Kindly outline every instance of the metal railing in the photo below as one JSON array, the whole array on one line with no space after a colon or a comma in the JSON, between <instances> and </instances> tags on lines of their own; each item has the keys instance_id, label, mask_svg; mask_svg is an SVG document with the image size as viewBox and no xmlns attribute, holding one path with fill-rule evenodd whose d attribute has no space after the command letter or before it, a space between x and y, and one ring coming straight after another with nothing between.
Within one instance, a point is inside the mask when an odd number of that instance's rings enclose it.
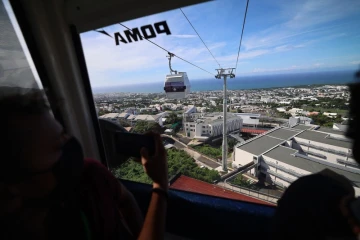
<instances>
[{"instance_id":1,"label":"metal railing","mask_svg":"<svg viewBox=\"0 0 360 240\"><path fill-rule=\"evenodd\" d=\"M358 163L354 162L341 159L339 159L337 158L336 160L338 163L348 165L353 167L360 168L360 165Z\"/></svg>"},{"instance_id":2,"label":"metal railing","mask_svg":"<svg viewBox=\"0 0 360 240\"><path fill-rule=\"evenodd\" d=\"M293 170L282 166L268 161L263 161L268 165L274 167L288 173L297 177L302 177L304 174L299 173Z\"/></svg>"},{"instance_id":3,"label":"metal railing","mask_svg":"<svg viewBox=\"0 0 360 240\"><path fill-rule=\"evenodd\" d=\"M271 194L264 192L262 192L255 190L247 188L237 185L227 182L226 184L230 185L231 187L232 188L227 187L224 183L224 185L219 185L226 189L235 192L239 193L262 200L267 201L267 202L277 204L277 202L280 198L280 196L271 195Z\"/></svg>"},{"instance_id":4,"label":"metal railing","mask_svg":"<svg viewBox=\"0 0 360 240\"><path fill-rule=\"evenodd\" d=\"M342 137L338 137L330 135L328 136L327 137L327 138L336 140L346 142L353 142L349 139L343 138ZM340 133L341 135L341 132Z\"/></svg>"},{"instance_id":5,"label":"metal railing","mask_svg":"<svg viewBox=\"0 0 360 240\"><path fill-rule=\"evenodd\" d=\"M295 153L294 156L297 157L303 158L308 160L316 162L323 165L327 165L327 166L339 169L350 172L357 174L360 174L360 170L355 169L347 168L343 166L333 163L318 159L308 156L303 155L298 153Z\"/></svg>"},{"instance_id":6,"label":"metal railing","mask_svg":"<svg viewBox=\"0 0 360 240\"><path fill-rule=\"evenodd\" d=\"M327 158L325 155L311 151L307 150L301 150L304 152L311 155L324 159L328 159Z\"/></svg>"},{"instance_id":7,"label":"metal railing","mask_svg":"<svg viewBox=\"0 0 360 240\"><path fill-rule=\"evenodd\" d=\"M294 182L296 179L292 179L284 176L283 175L269 169L267 171L268 173L273 175L290 183Z\"/></svg>"},{"instance_id":8,"label":"metal railing","mask_svg":"<svg viewBox=\"0 0 360 240\"><path fill-rule=\"evenodd\" d=\"M342 156L348 156L349 154L347 152L339 151L329 148L327 148L311 144L299 141L297 141L298 144L309 147L320 150L331 153L336 154Z\"/></svg>"},{"instance_id":9,"label":"metal railing","mask_svg":"<svg viewBox=\"0 0 360 240\"><path fill-rule=\"evenodd\" d=\"M274 184L281 187L285 188L286 186L282 183L275 180L276 181L273 181Z\"/></svg>"}]
</instances>

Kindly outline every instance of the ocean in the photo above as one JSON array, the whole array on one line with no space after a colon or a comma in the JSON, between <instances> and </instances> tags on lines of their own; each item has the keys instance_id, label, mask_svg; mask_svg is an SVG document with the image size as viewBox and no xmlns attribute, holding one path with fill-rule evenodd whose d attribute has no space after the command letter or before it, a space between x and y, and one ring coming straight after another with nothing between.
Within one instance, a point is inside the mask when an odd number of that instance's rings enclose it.
<instances>
[{"instance_id":1,"label":"ocean","mask_svg":"<svg viewBox=\"0 0 360 240\"><path fill-rule=\"evenodd\" d=\"M247 76L237 77L227 80L227 89L233 90L250 89L272 88L279 87L284 87L308 85L340 84L346 84L354 81L354 71L331 71L326 72L314 72L302 73L282 74ZM153 83L147 83L128 85L105 87L93 88L93 93L131 92L132 93L158 93L163 91L164 82L155 82ZM191 76L189 76L192 92L199 91L222 90L223 86L223 80L217 79L211 79L191 80Z\"/></svg>"}]
</instances>

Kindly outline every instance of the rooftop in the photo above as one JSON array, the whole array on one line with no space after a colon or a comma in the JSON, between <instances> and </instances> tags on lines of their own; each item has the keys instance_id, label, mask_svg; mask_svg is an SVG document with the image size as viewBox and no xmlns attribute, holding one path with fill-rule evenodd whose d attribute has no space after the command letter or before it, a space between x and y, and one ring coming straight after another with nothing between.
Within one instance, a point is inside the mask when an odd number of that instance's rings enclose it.
<instances>
[{"instance_id":1,"label":"rooftop","mask_svg":"<svg viewBox=\"0 0 360 240\"><path fill-rule=\"evenodd\" d=\"M264 156L269 157L275 160L277 160L291 165L293 165L288 163L294 160L293 159L294 157L290 154L293 154L298 151L297 150L281 146L279 146L264 154Z\"/></svg>"},{"instance_id":2,"label":"rooftop","mask_svg":"<svg viewBox=\"0 0 360 240\"><path fill-rule=\"evenodd\" d=\"M120 114L118 113L110 113L100 116L100 118L106 118L104 119L111 118L115 118Z\"/></svg>"},{"instance_id":3,"label":"rooftop","mask_svg":"<svg viewBox=\"0 0 360 240\"><path fill-rule=\"evenodd\" d=\"M332 134L344 135L344 132L330 128L322 127L319 128L315 130L317 131L324 132Z\"/></svg>"},{"instance_id":4,"label":"rooftop","mask_svg":"<svg viewBox=\"0 0 360 240\"><path fill-rule=\"evenodd\" d=\"M328 138L326 137L330 135L329 134L316 131L306 130L295 137L302 138L308 140L326 144L350 149L352 146L351 142L343 141L335 139Z\"/></svg>"},{"instance_id":5,"label":"rooftop","mask_svg":"<svg viewBox=\"0 0 360 240\"><path fill-rule=\"evenodd\" d=\"M286 140L293 137L297 134L299 134L299 132L298 130L284 129L286 128L281 128L267 134L267 136L270 136Z\"/></svg>"},{"instance_id":6,"label":"rooftop","mask_svg":"<svg viewBox=\"0 0 360 240\"><path fill-rule=\"evenodd\" d=\"M161 117L162 116L156 115L136 115L135 120L139 120L150 121L154 121Z\"/></svg>"},{"instance_id":7,"label":"rooftop","mask_svg":"<svg viewBox=\"0 0 360 240\"><path fill-rule=\"evenodd\" d=\"M299 125L294 126L296 127L292 127L293 129L304 130L308 130L314 127L312 126L311 126L299 124Z\"/></svg>"},{"instance_id":8,"label":"rooftop","mask_svg":"<svg viewBox=\"0 0 360 240\"><path fill-rule=\"evenodd\" d=\"M248 152L255 155L260 155L265 152L283 142L285 140L282 140L275 138L267 136L262 136L262 137L255 139L243 145L238 147L240 149Z\"/></svg>"},{"instance_id":9,"label":"rooftop","mask_svg":"<svg viewBox=\"0 0 360 240\"><path fill-rule=\"evenodd\" d=\"M321 171L325 169L329 169L348 178L351 181L357 186L360 187L360 175L353 170L349 168L345 170L345 167L339 166L329 163L329 165L322 164L321 161L325 161L323 160L313 161L305 158L299 157L295 157L293 154L298 151L288 148L282 146L278 146L264 155L280 162L282 162L295 167L312 173L316 173Z\"/></svg>"},{"instance_id":10,"label":"rooftop","mask_svg":"<svg viewBox=\"0 0 360 240\"><path fill-rule=\"evenodd\" d=\"M213 196L243 201L266 205L275 206L274 205L261 200L256 199L251 197L222 188L216 185L211 184L195 179L182 175L180 175L170 186L171 189L187 191L197 193Z\"/></svg>"}]
</instances>

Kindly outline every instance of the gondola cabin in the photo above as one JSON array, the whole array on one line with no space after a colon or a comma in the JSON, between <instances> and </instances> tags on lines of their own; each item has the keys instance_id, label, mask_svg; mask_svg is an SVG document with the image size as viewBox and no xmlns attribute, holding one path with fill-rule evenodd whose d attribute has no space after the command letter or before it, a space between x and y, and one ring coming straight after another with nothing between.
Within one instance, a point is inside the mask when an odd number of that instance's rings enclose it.
<instances>
[{"instance_id":1,"label":"gondola cabin","mask_svg":"<svg viewBox=\"0 0 360 240\"><path fill-rule=\"evenodd\" d=\"M190 91L191 86L188 78L186 72L180 72L176 74L166 75L166 77L164 87L165 92L168 99L181 99L186 98Z\"/></svg>"}]
</instances>

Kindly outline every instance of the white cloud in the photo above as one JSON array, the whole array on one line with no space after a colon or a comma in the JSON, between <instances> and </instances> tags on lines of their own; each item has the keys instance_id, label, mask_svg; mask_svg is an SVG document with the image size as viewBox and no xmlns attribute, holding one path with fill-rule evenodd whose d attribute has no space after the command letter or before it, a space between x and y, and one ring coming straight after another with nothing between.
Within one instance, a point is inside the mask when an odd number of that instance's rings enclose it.
<instances>
[{"instance_id":1,"label":"white cloud","mask_svg":"<svg viewBox=\"0 0 360 240\"><path fill-rule=\"evenodd\" d=\"M171 35L171 37L182 38L195 38L198 36L196 35L191 35L184 34L180 35Z\"/></svg>"},{"instance_id":2,"label":"white cloud","mask_svg":"<svg viewBox=\"0 0 360 240\"><path fill-rule=\"evenodd\" d=\"M304 67L301 66L293 65L293 66L282 68L254 68L252 72L255 73L272 72L291 71L290 70L300 69Z\"/></svg>"},{"instance_id":3,"label":"white cloud","mask_svg":"<svg viewBox=\"0 0 360 240\"><path fill-rule=\"evenodd\" d=\"M353 61L349 63L355 65L360 65L360 60L356 61Z\"/></svg>"},{"instance_id":4,"label":"white cloud","mask_svg":"<svg viewBox=\"0 0 360 240\"><path fill-rule=\"evenodd\" d=\"M296 8L296 13L289 21L285 23L285 26L294 29L301 29L318 25L331 22L340 19L349 15L358 13L360 6L360 1L346 0L341 1L335 0L308 0L303 2L300 6ZM285 11L289 8L287 8L285 4Z\"/></svg>"}]
</instances>

